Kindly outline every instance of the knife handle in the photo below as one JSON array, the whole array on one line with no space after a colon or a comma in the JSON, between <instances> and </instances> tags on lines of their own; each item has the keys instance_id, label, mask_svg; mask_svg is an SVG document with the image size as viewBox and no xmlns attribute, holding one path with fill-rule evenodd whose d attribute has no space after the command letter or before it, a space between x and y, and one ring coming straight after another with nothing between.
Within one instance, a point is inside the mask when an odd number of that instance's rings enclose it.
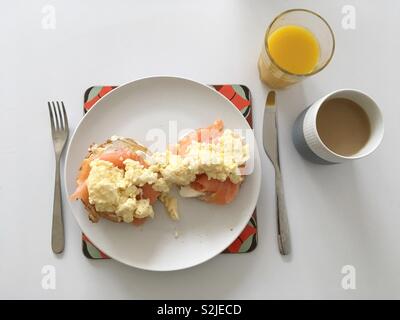
<instances>
[{"instance_id":1,"label":"knife handle","mask_svg":"<svg viewBox=\"0 0 400 320\"><path fill-rule=\"evenodd\" d=\"M286 255L290 254L290 246L289 227L288 222L287 211L285 202L283 186L281 173L279 167L275 167L275 177L276 197L277 219L277 228L278 232L277 233L279 250L282 255Z\"/></svg>"}]
</instances>

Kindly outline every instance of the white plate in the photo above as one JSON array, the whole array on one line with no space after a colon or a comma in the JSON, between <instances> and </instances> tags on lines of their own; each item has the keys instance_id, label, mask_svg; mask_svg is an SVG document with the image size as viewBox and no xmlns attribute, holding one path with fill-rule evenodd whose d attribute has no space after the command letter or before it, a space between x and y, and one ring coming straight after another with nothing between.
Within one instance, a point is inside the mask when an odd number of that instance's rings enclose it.
<instances>
[{"instance_id":1,"label":"white plate","mask_svg":"<svg viewBox=\"0 0 400 320\"><path fill-rule=\"evenodd\" d=\"M139 228L128 224L118 224L103 220L95 224L89 221L87 214L79 201L71 202L72 211L81 229L95 245L112 258L130 266L148 270L165 271L182 269L194 266L206 261L220 253L234 241L247 224L255 208L260 189L261 177L260 161L256 143L250 161L254 161L253 173L247 177L241 188L238 196L231 204L223 206L208 204L198 200L178 198L178 202L181 219L178 223L170 220L160 202L154 206L156 217ZM80 163L85 156L89 145L94 142L100 143L113 135L130 137L146 145L150 145L152 141L146 141L146 133L155 128L159 128L168 132L169 121L176 121L179 129L204 127L219 119L223 120L227 129L250 129L246 120L230 101L208 86L187 79L172 77L150 77L131 82L117 88L98 101L80 122L70 142L66 158L65 179L67 193L72 194L75 188L75 180ZM252 132L249 140L255 139Z\"/></svg>"}]
</instances>

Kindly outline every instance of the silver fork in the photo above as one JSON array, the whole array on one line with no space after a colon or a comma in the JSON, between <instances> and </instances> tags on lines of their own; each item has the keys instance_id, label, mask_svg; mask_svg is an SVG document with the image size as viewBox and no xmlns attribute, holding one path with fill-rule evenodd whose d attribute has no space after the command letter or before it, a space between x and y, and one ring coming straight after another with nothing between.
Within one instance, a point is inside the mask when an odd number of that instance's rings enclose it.
<instances>
[{"instance_id":1,"label":"silver fork","mask_svg":"<svg viewBox=\"0 0 400 320\"><path fill-rule=\"evenodd\" d=\"M66 113L64 103L56 102L53 101L48 103L49 110L52 136L54 147L56 161L55 180L55 184L53 204L52 236L51 243L53 252L57 254L62 252L64 249L64 230L62 212L62 204L60 178L60 158L69 134L67 114Z\"/></svg>"}]
</instances>

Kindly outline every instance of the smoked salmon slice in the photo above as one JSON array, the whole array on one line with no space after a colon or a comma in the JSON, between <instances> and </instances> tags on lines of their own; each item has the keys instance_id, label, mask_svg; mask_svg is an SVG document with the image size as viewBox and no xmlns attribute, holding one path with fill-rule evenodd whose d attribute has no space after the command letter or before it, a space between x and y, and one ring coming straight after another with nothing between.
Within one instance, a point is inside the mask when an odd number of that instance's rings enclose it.
<instances>
[{"instance_id":1,"label":"smoked salmon slice","mask_svg":"<svg viewBox=\"0 0 400 320\"><path fill-rule=\"evenodd\" d=\"M84 182L85 182L89 175L90 171L90 163L92 160L88 158L87 158L83 160L83 161L80 168L78 178L77 176L77 181L78 185L80 185Z\"/></svg>"},{"instance_id":2,"label":"smoked salmon slice","mask_svg":"<svg viewBox=\"0 0 400 320\"><path fill-rule=\"evenodd\" d=\"M133 225L138 226L142 225L147 221L147 217L143 218L134 218L134 220L132 222Z\"/></svg>"},{"instance_id":3,"label":"smoked salmon slice","mask_svg":"<svg viewBox=\"0 0 400 320\"><path fill-rule=\"evenodd\" d=\"M126 168L123 162L128 159L131 159L140 162L143 166L148 167L148 166L140 156L135 153L134 153L128 149L121 149L123 150L119 150L111 152L104 153L98 158L101 160L108 161L112 163L116 166L121 169L122 169Z\"/></svg>"},{"instance_id":4,"label":"smoked salmon slice","mask_svg":"<svg viewBox=\"0 0 400 320\"><path fill-rule=\"evenodd\" d=\"M201 198L207 202L221 205L230 203L234 200L238 192L239 188L239 184L233 184L229 178L224 181L220 181L216 179L209 179L206 174L202 174L197 176L195 181L191 183L191 187L195 190L200 192L204 192L206 194Z\"/></svg>"},{"instance_id":5,"label":"smoked salmon slice","mask_svg":"<svg viewBox=\"0 0 400 320\"><path fill-rule=\"evenodd\" d=\"M89 196L88 192L87 183L88 182L84 181L80 184L78 184L78 186L75 191L72 195L69 196L70 200L80 200L86 205L90 204L89 203Z\"/></svg>"},{"instance_id":6,"label":"smoked salmon slice","mask_svg":"<svg viewBox=\"0 0 400 320\"><path fill-rule=\"evenodd\" d=\"M142 190L142 198L145 199L149 199L150 204L151 204L155 203L157 199L160 194L160 192L154 190L151 185L150 185L146 183L146 184L143 185Z\"/></svg>"}]
</instances>

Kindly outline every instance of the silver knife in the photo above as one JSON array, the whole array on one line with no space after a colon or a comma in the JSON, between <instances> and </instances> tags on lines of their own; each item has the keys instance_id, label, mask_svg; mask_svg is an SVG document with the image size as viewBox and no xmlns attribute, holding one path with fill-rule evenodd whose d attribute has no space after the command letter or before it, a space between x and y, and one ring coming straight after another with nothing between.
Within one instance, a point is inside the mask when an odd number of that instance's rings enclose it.
<instances>
[{"instance_id":1,"label":"silver knife","mask_svg":"<svg viewBox=\"0 0 400 320\"><path fill-rule=\"evenodd\" d=\"M285 201L279 157L278 138L275 99L275 91L270 91L267 96L265 112L264 111L263 134L263 143L265 151L274 166L275 172L276 203L277 217L277 233L279 250L282 255L287 255L291 252L290 245L289 227L288 223L287 212Z\"/></svg>"}]
</instances>

